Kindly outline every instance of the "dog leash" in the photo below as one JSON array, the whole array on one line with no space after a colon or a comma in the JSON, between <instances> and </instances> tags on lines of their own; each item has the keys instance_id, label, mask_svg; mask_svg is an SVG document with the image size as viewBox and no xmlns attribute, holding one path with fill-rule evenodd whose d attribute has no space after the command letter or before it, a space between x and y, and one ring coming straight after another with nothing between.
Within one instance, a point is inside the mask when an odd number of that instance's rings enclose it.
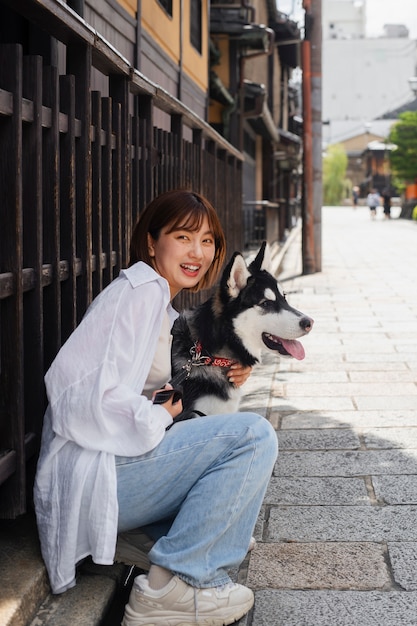
<instances>
[{"instance_id":1,"label":"dog leash","mask_svg":"<svg viewBox=\"0 0 417 626\"><path fill-rule=\"evenodd\" d=\"M181 399L183 395L180 386L190 375L193 367L202 366L208 366L229 367L237 361L223 357L214 357L209 354L203 354L203 349L200 341L197 339L190 349L190 357L177 374L173 376L169 383L173 389L165 389L157 392L153 400L153 404L162 404L167 402L171 396L174 403Z\"/></svg>"}]
</instances>

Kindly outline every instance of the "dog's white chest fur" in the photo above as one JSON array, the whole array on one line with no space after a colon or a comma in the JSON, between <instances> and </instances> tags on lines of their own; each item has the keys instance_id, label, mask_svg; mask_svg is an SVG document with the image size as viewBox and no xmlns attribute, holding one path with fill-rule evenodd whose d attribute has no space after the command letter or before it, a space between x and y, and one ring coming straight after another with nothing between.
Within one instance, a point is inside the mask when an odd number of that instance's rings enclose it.
<instances>
[{"instance_id":1,"label":"dog's white chest fur","mask_svg":"<svg viewBox=\"0 0 417 626\"><path fill-rule=\"evenodd\" d=\"M230 390L230 397L228 400L223 400L213 395L206 395L199 397L194 406L195 409L207 415L213 415L235 413L238 411L240 401L242 393L240 389L234 388Z\"/></svg>"}]
</instances>

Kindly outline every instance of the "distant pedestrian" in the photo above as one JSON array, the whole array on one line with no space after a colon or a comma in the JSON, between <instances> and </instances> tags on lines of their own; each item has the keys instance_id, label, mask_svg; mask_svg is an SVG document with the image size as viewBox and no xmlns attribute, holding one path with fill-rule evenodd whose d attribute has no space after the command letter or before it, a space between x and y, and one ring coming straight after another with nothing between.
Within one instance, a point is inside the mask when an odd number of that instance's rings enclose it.
<instances>
[{"instance_id":1,"label":"distant pedestrian","mask_svg":"<svg viewBox=\"0 0 417 626\"><path fill-rule=\"evenodd\" d=\"M358 186L354 186L352 190L352 194L353 208L355 208L356 209L358 205L359 195L359 188Z\"/></svg>"},{"instance_id":2,"label":"distant pedestrian","mask_svg":"<svg viewBox=\"0 0 417 626\"><path fill-rule=\"evenodd\" d=\"M389 188L385 188L382 193L383 205L384 215L385 219L390 219L391 217L391 195L390 190Z\"/></svg>"},{"instance_id":3,"label":"distant pedestrian","mask_svg":"<svg viewBox=\"0 0 417 626\"><path fill-rule=\"evenodd\" d=\"M371 219L375 220L377 207L380 205L380 196L377 190L375 188L371 190L371 191L367 196L367 204L370 210Z\"/></svg>"}]
</instances>

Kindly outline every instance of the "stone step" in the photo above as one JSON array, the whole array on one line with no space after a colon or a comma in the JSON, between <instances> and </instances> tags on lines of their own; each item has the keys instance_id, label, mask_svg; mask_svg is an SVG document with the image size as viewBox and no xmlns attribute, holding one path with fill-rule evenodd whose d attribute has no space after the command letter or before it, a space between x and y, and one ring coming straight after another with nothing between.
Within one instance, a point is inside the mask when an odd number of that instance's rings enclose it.
<instances>
[{"instance_id":1,"label":"stone step","mask_svg":"<svg viewBox=\"0 0 417 626\"><path fill-rule=\"evenodd\" d=\"M125 565L97 566L87 560L79 568L76 587L60 595L51 595L46 570L41 557L35 519L33 514L26 514L13 521L0 521L0 624L4 626L67 626L72 623L81 626L100 626L109 610L126 570Z\"/></svg>"},{"instance_id":2,"label":"stone step","mask_svg":"<svg viewBox=\"0 0 417 626\"><path fill-rule=\"evenodd\" d=\"M102 570L108 570L101 573L83 573L77 577L77 585L63 594L57 595L48 595L39 607L34 617L27 626L67 626L72 623L78 626L100 626L108 612L119 585L117 574L121 567L113 566L101 566Z\"/></svg>"}]
</instances>

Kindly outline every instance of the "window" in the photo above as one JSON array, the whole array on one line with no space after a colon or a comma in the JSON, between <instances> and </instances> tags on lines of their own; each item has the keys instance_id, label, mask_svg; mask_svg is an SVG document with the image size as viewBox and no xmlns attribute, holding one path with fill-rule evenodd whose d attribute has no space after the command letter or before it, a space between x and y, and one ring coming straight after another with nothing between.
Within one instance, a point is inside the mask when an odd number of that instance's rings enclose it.
<instances>
[{"instance_id":1,"label":"window","mask_svg":"<svg viewBox=\"0 0 417 626\"><path fill-rule=\"evenodd\" d=\"M173 12L172 9L172 0L158 0L159 4L163 7L167 14L172 17Z\"/></svg>"},{"instance_id":2,"label":"window","mask_svg":"<svg viewBox=\"0 0 417 626\"><path fill-rule=\"evenodd\" d=\"M190 39L191 43L196 50L200 53L202 52L202 0L190 0Z\"/></svg>"}]
</instances>

